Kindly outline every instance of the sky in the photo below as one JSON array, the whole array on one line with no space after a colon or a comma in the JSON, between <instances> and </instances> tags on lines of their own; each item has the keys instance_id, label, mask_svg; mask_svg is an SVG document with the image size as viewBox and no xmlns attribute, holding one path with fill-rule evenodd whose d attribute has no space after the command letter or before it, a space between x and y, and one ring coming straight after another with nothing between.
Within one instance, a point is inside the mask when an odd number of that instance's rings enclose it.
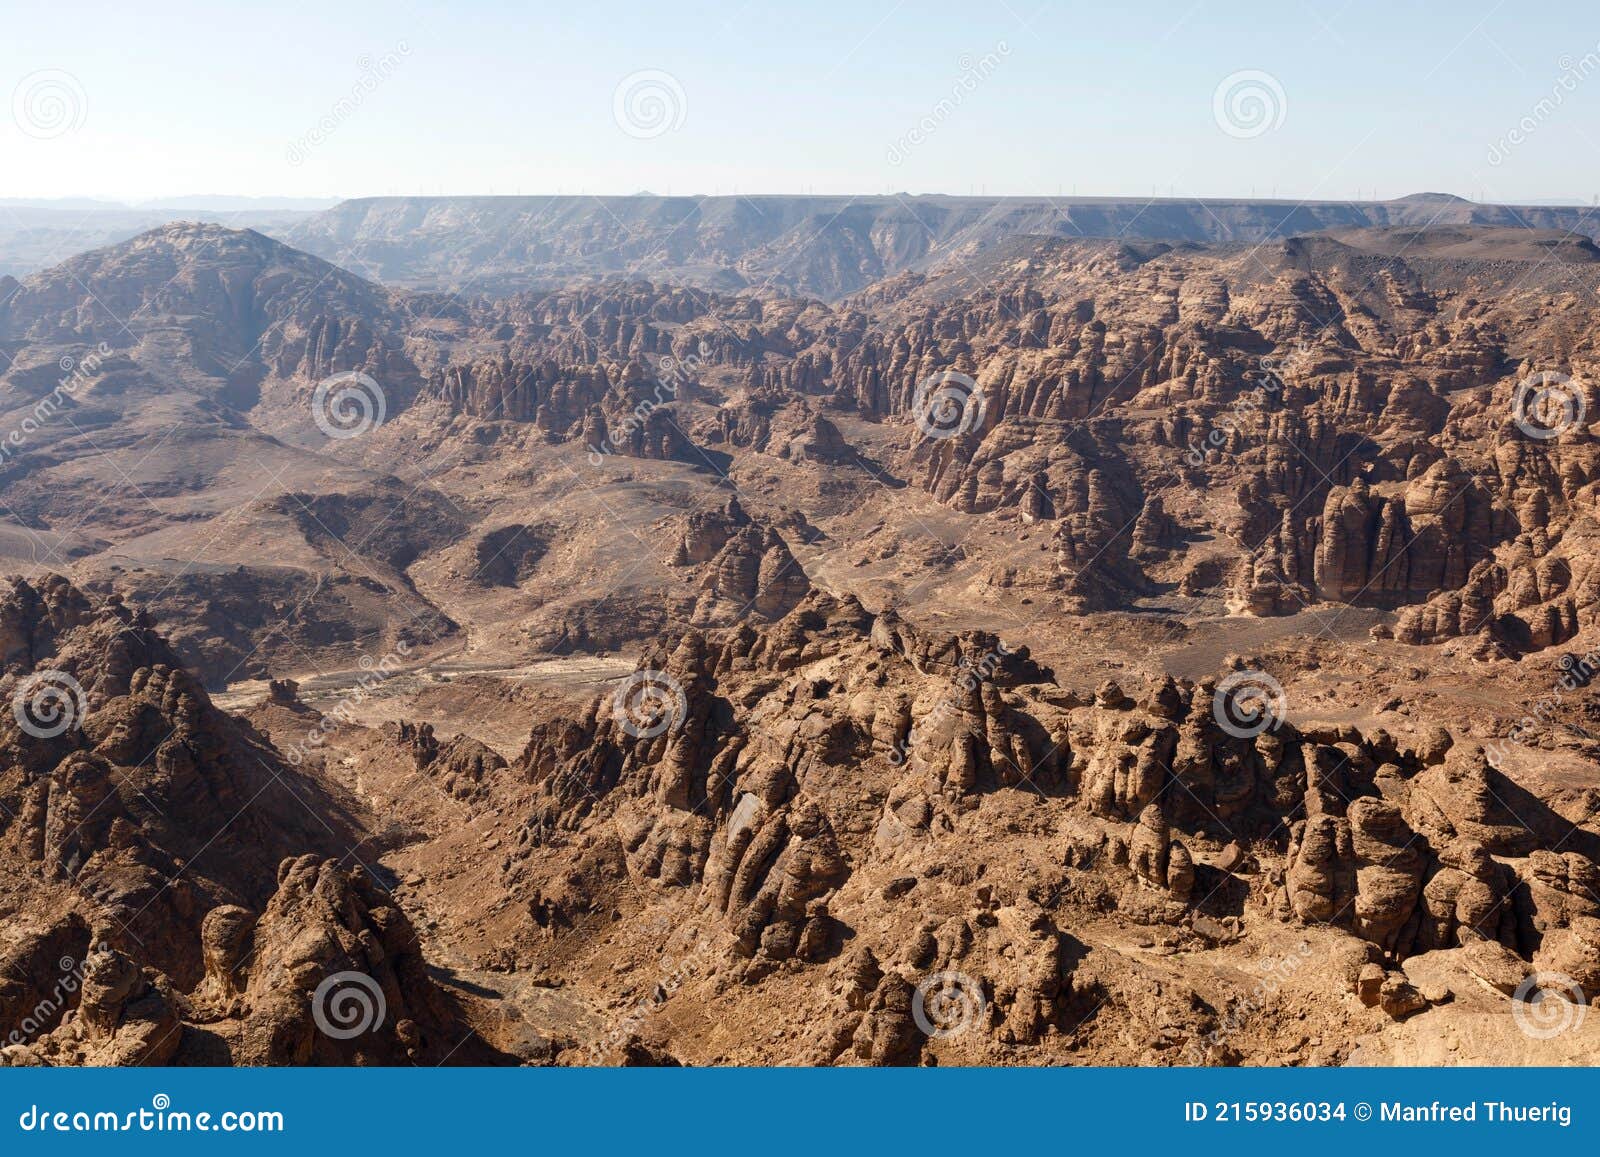
<instances>
[{"instance_id":1,"label":"sky","mask_svg":"<svg viewBox=\"0 0 1600 1157\"><path fill-rule=\"evenodd\" d=\"M1032 0L811 0L807 3L512 3L501 0L225 3L0 0L0 198L98 197L140 201L195 193L287 197L511 193L950 193L1342 199L1436 191L1498 202L1589 201L1600 192L1600 12L1592 2L1510 0L1043 3Z\"/></svg>"}]
</instances>

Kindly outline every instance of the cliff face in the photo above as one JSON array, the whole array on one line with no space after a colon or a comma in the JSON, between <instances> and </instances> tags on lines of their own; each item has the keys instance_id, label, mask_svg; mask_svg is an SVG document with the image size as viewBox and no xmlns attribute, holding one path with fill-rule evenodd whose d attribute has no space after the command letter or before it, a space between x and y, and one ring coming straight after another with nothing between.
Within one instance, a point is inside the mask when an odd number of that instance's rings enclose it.
<instances>
[{"instance_id":1,"label":"cliff face","mask_svg":"<svg viewBox=\"0 0 1600 1157\"><path fill-rule=\"evenodd\" d=\"M341 809L286 764L260 737L215 707L145 616L114 601L97 605L62 579L33 583L14 581L0 610L9 698L26 705L0 718L0 749L7 759L4 843L30 873L93 894L122 925L114 943L127 949L142 943L141 956L182 982L199 972L198 922L209 907L226 902L262 903L276 861L292 851L333 848L338 840ZM295 793L317 802L329 819L326 827L294 801ZM192 866L203 850L217 853Z\"/></svg>"},{"instance_id":2,"label":"cliff face","mask_svg":"<svg viewBox=\"0 0 1600 1157\"><path fill-rule=\"evenodd\" d=\"M442 740L428 723L333 729L319 759L291 769L256 728L212 705L138 616L58 583L15 585L3 615L8 679L53 662L85 689L83 711L60 737L9 732L2 857L29 903L13 916L5 960L28 978L50 961L73 960L67 999L12 977L0 1006L33 1026L0 1054L9 1064L374 1064L463 1062L670 1063L680 1059L827 1064L1040 1063L1087 1051L1110 1061L1226 1063L1256 1045L1172 978L1175 964L1243 942L1315 945L1324 961L1283 991L1334 1030L1367 1006L1391 1021L1449 1004L1451 991L1409 977L1423 966L1513 989L1534 969L1558 969L1593 996L1600 981L1600 839L1541 805L1450 732L1295 726L1278 717L1244 729L1232 679L1068 691L1024 649L980 630L946 635L814 590L768 623L671 632L646 652L633 675L573 712L539 718L512 761L465 734ZM422 880L413 870L393 887L356 850L384 853L369 813L343 810L334 768L348 766L374 792L389 769L495 855L441 861L441 883L464 870L475 901L506 924L469 986L428 960L442 913L433 894L426 926L406 913ZM682 553L712 560L756 524L736 507L688 526ZM608 981L661 974L641 1014L601 1016ZM525 973L541 998L490 1014L471 997ZM258 718L302 728L312 709L284 682ZM754 1017L770 1029L730 1043L702 1026ZM653 1019L666 1001L722 1015ZM931 984L951 985L959 1016L933 1001ZM673 964L633 958L673 944ZM1140 943L1174 950L1154 965Z\"/></svg>"},{"instance_id":3,"label":"cliff face","mask_svg":"<svg viewBox=\"0 0 1600 1157\"><path fill-rule=\"evenodd\" d=\"M0 333L37 342L63 337L124 347L146 327L181 325L203 367L225 370L221 359L242 360L259 340L270 344L266 357L281 374L299 370L315 376L337 369L386 364L391 352L378 351L372 322L392 306L388 293L333 265L286 247L258 233L197 224L174 224L145 233L123 244L89 252L27 279L25 292L1 296Z\"/></svg>"}]
</instances>

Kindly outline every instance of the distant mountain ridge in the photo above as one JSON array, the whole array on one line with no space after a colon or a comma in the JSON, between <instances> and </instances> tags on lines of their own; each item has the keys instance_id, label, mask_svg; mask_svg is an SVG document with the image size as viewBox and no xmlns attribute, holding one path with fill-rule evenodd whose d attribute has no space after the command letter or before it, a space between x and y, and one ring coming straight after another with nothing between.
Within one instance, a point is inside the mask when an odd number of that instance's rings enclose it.
<instances>
[{"instance_id":1,"label":"distant mountain ridge","mask_svg":"<svg viewBox=\"0 0 1600 1157\"><path fill-rule=\"evenodd\" d=\"M1207 244L1255 244L1274 238L1338 230L1466 224L1532 228L1600 238L1600 211L1587 206L1487 206L1444 194L1425 193L1385 202L930 196L684 196L386 197L355 199L299 220L274 236L380 282L417 288L492 291L547 288L602 277L636 276L719 289L769 288L780 293L838 299L887 276L956 264L1006 238L1022 235L1109 238Z\"/></svg>"},{"instance_id":2,"label":"distant mountain ridge","mask_svg":"<svg viewBox=\"0 0 1600 1157\"><path fill-rule=\"evenodd\" d=\"M552 288L623 276L722 290L765 289L781 294L836 300L896 274L955 268L1010 237L1107 238L1138 242L1253 245L1278 237L1379 228L1483 225L1600 239L1600 209L1578 205L1487 206L1446 194L1421 193L1390 201L1209 200L1067 197L853 196L659 196L645 193L628 196L357 197L314 212L315 200L187 197L134 206L84 200L48 202L0 199L0 273L19 277L176 220L193 219L261 232L379 282L413 289L499 293Z\"/></svg>"}]
</instances>

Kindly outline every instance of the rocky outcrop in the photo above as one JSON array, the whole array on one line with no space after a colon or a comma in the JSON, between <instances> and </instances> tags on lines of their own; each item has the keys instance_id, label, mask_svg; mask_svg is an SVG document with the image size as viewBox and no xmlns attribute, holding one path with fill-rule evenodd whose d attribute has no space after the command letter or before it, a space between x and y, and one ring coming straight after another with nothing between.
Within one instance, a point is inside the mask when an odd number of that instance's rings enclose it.
<instances>
[{"instance_id":1,"label":"rocky outcrop","mask_svg":"<svg viewBox=\"0 0 1600 1157\"><path fill-rule=\"evenodd\" d=\"M435 736L432 724L401 721L395 725L395 739L409 753L414 767L434 780L440 788L456 798L464 801L483 798L493 786L495 777L509 765L503 757L470 735L458 734L442 742Z\"/></svg>"},{"instance_id":2,"label":"rocky outcrop","mask_svg":"<svg viewBox=\"0 0 1600 1157\"><path fill-rule=\"evenodd\" d=\"M816 593L780 623L685 635L650 654L637 674L683 690L683 704L635 715L611 695L575 723L538 727L516 769L536 786L535 809L507 882L540 889L550 937L578 936L597 895L616 896L615 872L689 891L726 943L709 966L719 984L762 985L781 970L836 968L836 1004L807 1039L819 1063L916 1063L943 1041L916 1018L921 979L959 973L971 999L938 1005L973 1008L968 1048L1031 1047L1070 1026L1077 1000L1104 1001L1117 984L1098 971L1077 972L1061 913L1075 905L1161 930L1167 944L1231 942L1252 919L1342 931L1381 965L1367 995L1390 1018L1407 1018L1435 1000L1398 970L1400 963L1435 950L1504 952L1527 967L1538 946L1582 969L1591 909L1573 875L1597 870L1587 858L1540 852L1516 869L1496 859L1562 836L1512 828L1491 801L1499 793L1479 749L1438 732L1404 738L1340 727L1301 732L1284 722L1244 737L1221 728L1215 684L1164 679L1130 692L1107 680L1092 697L1062 693L1048 672L990 635L938 636ZM1023 830L1050 841L1049 869L1018 865L1019 880L976 878L955 849ZM616 830L615 869L586 838ZM852 794L820 784L878 785L856 806ZM913 925L908 915L931 903L945 915Z\"/></svg>"},{"instance_id":3,"label":"rocky outcrop","mask_svg":"<svg viewBox=\"0 0 1600 1157\"><path fill-rule=\"evenodd\" d=\"M538 527L520 523L514 523L491 531L479 537L473 546L471 580L492 587L515 587L528 579L536 570L550 546L546 532Z\"/></svg>"},{"instance_id":4,"label":"rocky outcrop","mask_svg":"<svg viewBox=\"0 0 1600 1157\"><path fill-rule=\"evenodd\" d=\"M82 970L78 1004L57 1027L33 1042L0 1049L0 1065L50 1065L139 1067L172 1064L183 1042L184 1026L177 1011L182 1002L165 977L156 972L140 968L131 958L105 944L92 945Z\"/></svg>"},{"instance_id":5,"label":"rocky outcrop","mask_svg":"<svg viewBox=\"0 0 1600 1157\"><path fill-rule=\"evenodd\" d=\"M779 962L794 957L816 963L834 950L838 933L827 911L826 895L843 883L849 873L826 815L814 805L802 800L769 816L761 816L762 805L751 795L737 805L721 841L715 842L705 872L705 893L709 903L724 913L736 938L738 953Z\"/></svg>"},{"instance_id":6,"label":"rocky outcrop","mask_svg":"<svg viewBox=\"0 0 1600 1157\"><path fill-rule=\"evenodd\" d=\"M1403 497L1384 498L1361 481L1329 493L1324 509L1314 565L1315 584L1321 596L1337 601L1388 604L1417 601L1439 590L1457 590L1465 584L1473 567L1486 558L1506 521L1483 486L1458 466L1440 461L1409 485Z\"/></svg>"},{"instance_id":7,"label":"rocky outcrop","mask_svg":"<svg viewBox=\"0 0 1600 1157\"><path fill-rule=\"evenodd\" d=\"M735 498L721 509L691 514L673 557L675 567L699 566L701 592L690 613L691 621L701 626L750 617L768 620L780 619L800 604L811 588L808 578L783 538L769 525L752 519Z\"/></svg>"},{"instance_id":8,"label":"rocky outcrop","mask_svg":"<svg viewBox=\"0 0 1600 1157\"><path fill-rule=\"evenodd\" d=\"M1566 928L1552 932L1541 945L1533 963L1540 970L1571 978L1581 990L1585 999L1591 1002L1600 996L1600 919L1589 916L1576 917ZM1561 994L1565 999L1573 1000L1572 993Z\"/></svg>"},{"instance_id":9,"label":"rocky outcrop","mask_svg":"<svg viewBox=\"0 0 1600 1157\"><path fill-rule=\"evenodd\" d=\"M202 974L197 933L204 912L220 903L259 904L265 900L274 860L291 851L349 847L350 819L322 788L287 763L257 732L216 708L143 615L112 601L96 608L61 579L32 584L16 580L0 613L0 633L11 636L9 689L29 688L30 713L0 715L0 745L10 769L0 773L0 796L5 802L0 844L36 877L90 895L118 920L105 935L111 944L187 987Z\"/></svg>"},{"instance_id":10,"label":"rocky outcrop","mask_svg":"<svg viewBox=\"0 0 1600 1157\"><path fill-rule=\"evenodd\" d=\"M844 465L856 462L856 453L843 436L834 422L820 414L811 414L803 430L787 446L787 457L796 462L807 462L825 465Z\"/></svg>"},{"instance_id":11,"label":"rocky outcrop","mask_svg":"<svg viewBox=\"0 0 1600 1157\"><path fill-rule=\"evenodd\" d=\"M416 932L403 912L359 869L352 872L331 861L310 856L284 861L278 872L277 889L248 934L252 942L233 1056L236 1064L441 1063L465 1037L451 1005L429 976Z\"/></svg>"},{"instance_id":12,"label":"rocky outcrop","mask_svg":"<svg viewBox=\"0 0 1600 1157\"><path fill-rule=\"evenodd\" d=\"M205 973L192 994L184 995L167 976L100 940L90 946L78 973L77 1001L56 1026L29 1041L0 1049L0 1064L138 1066L221 1062L245 1065L485 1062L496 1058L479 1040L471 1042L454 1003L429 978L414 929L401 911L386 901L362 872L348 872L331 861L309 856L287 861L280 868L277 890L260 916L237 906L219 906L206 915L200 936Z\"/></svg>"},{"instance_id":13,"label":"rocky outcrop","mask_svg":"<svg viewBox=\"0 0 1600 1157\"><path fill-rule=\"evenodd\" d=\"M91 939L88 923L77 912L67 912L45 926L15 930L20 933L0 956L0 1025L7 1026L8 1038L0 1038L0 1046L24 1043L53 1028L78 1000Z\"/></svg>"}]
</instances>

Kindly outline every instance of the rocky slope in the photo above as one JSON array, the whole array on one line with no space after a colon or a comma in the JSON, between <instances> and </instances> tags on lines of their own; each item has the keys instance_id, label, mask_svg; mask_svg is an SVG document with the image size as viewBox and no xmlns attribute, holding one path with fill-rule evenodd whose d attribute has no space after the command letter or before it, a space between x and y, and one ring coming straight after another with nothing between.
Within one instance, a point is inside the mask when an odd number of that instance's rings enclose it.
<instances>
[{"instance_id":1,"label":"rocky slope","mask_svg":"<svg viewBox=\"0 0 1600 1157\"><path fill-rule=\"evenodd\" d=\"M3 904L14 978L0 997L0 1018L9 1026L0 1061L9 1064L326 1063L444 1059L469 1036L459 1008L430 980L417 933L358 854L371 838L359 807L293 767L255 728L216 708L144 616L113 600L97 605L61 579L36 585L14 580L0 609L6 698L14 707L0 722L6 769L0 781L0 852L8 868ZM328 1018L340 1030L341 1007L324 982L357 975L369 1025L357 1041L317 1028ZM463 1055L486 1056L480 1042Z\"/></svg>"},{"instance_id":2,"label":"rocky slope","mask_svg":"<svg viewBox=\"0 0 1600 1157\"><path fill-rule=\"evenodd\" d=\"M1600 992L1600 712L1589 691L1600 648L1595 536L1595 247L1581 235L1471 223L1480 208L1408 201L1376 217L1313 206L1319 235L1282 237L1246 213L1252 244L1060 237L1018 203L935 202L945 217L914 243L886 201L843 213L839 236L802 244L808 206L776 206L766 234L707 205L672 260L718 276L601 279L568 233L507 261L527 279L458 295L388 289L255 233L169 226L0 291L0 495L0 558L24 573L0 605L0 690L23 706L0 719L0 860L8 867L0 1013L33 1024L3 1055L19 1063L1339 1063L1389 1056L1565 1063L1593 1052L1595 1023L1542 1037L1519 1024ZM338 218L366 238L446 236L464 211L517 215L529 206L371 204ZM379 1016L348 1037L330 1015ZM818 280L772 278L786 260ZM49 674L70 691L35 701Z\"/></svg>"},{"instance_id":3,"label":"rocky slope","mask_svg":"<svg viewBox=\"0 0 1600 1157\"><path fill-rule=\"evenodd\" d=\"M1131 695L1109 681L1090 698L1063 692L1049 672L992 636L932 637L851 601L815 596L770 630L687 635L642 659L650 676L682 693L664 716L646 715L621 698L601 698L578 720L539 727L512 771L534 784L531 809L502 875L552 939L533 952L577 969L608 922L622 941L653 907L671 904L704 947L694 982L671 1001L736 1009L740 1018L800 991L814 1014L768 1040L721 1040L661 1013L658 1045L698 1062L914 1063L921 1059L1037 1062L1081 1052L1119 1057L1116 1041L1154 1031L1142 1062L1237 1060L1248 1046L1215 1038L1224 1004L1163 990L1136 944L1161 944L1180 959L1205 956L1277 923L1308 936L1320 993L1351 1024L1366 1005L1396 1020L1470 994L1482 979L1511 991L1536 967L1578 976L1592 998L1600 981L1596 835L1535 804L1514 812L1504 799L1528 800L1472 746L1437 728L1411 736L1286 726L1235 735L1215 684L1162 682ZM961 1033L934 1025L919 1002L931 976L960 975ZM1416 987L1405 970L1419 956L1453 979ZM1301 1059L1337 1059L1331 1043Z\"/></svg>"},{"instance_id":4,"label":"rocky slope","mask_svg":"<svg viewBox=\"0 0 1600 1157\"><path fill-rule=\"evenodd\" d=\"M34 560L91 556L137 539L143 579L112 579L115 590L157 589L180 637L214 566L236 562L298 606L292 574L262 572L258 550L228 547L289 537L297 570L371 586L380 598L350 639L370 652L401 637L373 619L409 622L411 641L447 642L459 623L411 572L464 538L494 574L521 527L568 535L589 498L652 462L690 470L693 490L756 486L766 521L844 514L908 484L959 516L1039 523L1055 565L989 555L989 581L1070 607L1105 610L1170 592L1268 616L1329 602L1404 611L1383 629L1412 644L1468 635L1515 653L1568 641L1591 621L1586 505L1596 468L1588 433L1593 311L1580 281L1600 252L1555 236L1495 229L1364 233L1270 241L1245 251L1014 238L940 274L893 277L841 305L635 284L436 302L387 292L258 236L203 228L163 230L32 279L0 311L12 359L6 378L19 422L72 360L93 369L10 464L9 504ZM508 587L527 587L549 620L533 638L600 637L534 567ZM346 438L316 406L338 375L358 375L370 436ZM216 654L186 651L214 679L259 672L265 628ZM71 493L104 460L136 485L91 502ZM495 492L534 482L559 494L537 512ZM282 482L307 471L311 455L340 464L309 490ZM722 497L692 493L664 504L691 516ZM669 556L639 575L659 593L678 563ZM193 531L197 506L210 522L242 522L244 533ZM222 547L172 573L196 538ZM724 582L754 598L753 581L723 574ZM931 416L941 406L958 421L945 430ZM781 497L796 482L806 508Z\"/></svg>"}]
</instances>

